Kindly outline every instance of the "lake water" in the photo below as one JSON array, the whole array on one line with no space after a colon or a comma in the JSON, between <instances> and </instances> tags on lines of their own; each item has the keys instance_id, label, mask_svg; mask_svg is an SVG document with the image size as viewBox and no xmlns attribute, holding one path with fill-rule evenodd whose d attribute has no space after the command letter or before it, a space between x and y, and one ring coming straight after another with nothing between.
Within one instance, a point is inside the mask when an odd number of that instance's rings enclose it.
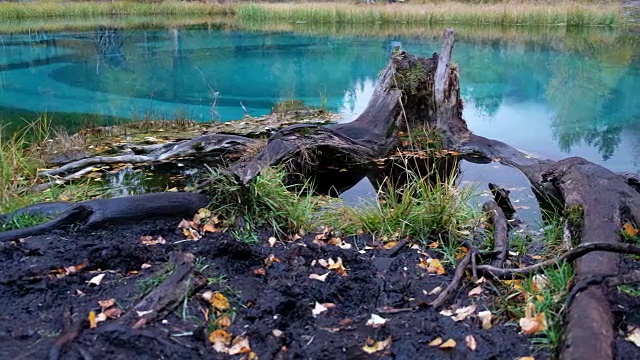
<instances>
[{"instance_id":1,"label":"lake water","mask_svg":"<svg viewBox=\"0 0 640 360\"><path fill-rule=\"evenodd\" d=\"M109 117L142 118L146 117L189 118L201 121L238 119L244 115L243 105L251 116L267 114L279 100L296 98L313 107L325 104L331 110L342 113L345 121L355 118L366 106L379 72L385 64L394 45L401 44L406 51L425 56L439 50L438 40L432 36L409 35L401 36L312 35L308 33L220 30L197 27L166 29L128 30L100 27L92 31L38 32L0 35L0 124L45 112L53 115L53 121L72 128L88 114L99 114L107 123ZM454 50L454 59L461 70L461 88L465 106L464 115L471 129L478 134L504 141L534 155L557 159L569 156L581 156L617 171L640 171L640 58L637 37L606 30L592 30L586 33L554 33L550 35L512 34L501 36L461 36Z\"/></svg>"}]
</instances>

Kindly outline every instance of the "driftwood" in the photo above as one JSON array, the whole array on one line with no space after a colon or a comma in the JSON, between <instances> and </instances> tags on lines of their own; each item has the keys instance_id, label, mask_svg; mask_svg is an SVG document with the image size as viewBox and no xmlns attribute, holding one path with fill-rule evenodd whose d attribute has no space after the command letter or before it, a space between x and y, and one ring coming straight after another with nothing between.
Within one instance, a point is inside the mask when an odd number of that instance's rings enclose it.
<instances>
[{"instance_id":1,"label":"driftwood","mask_svg":"<svg viewBox=\"0 0 640 360\"><path fill-rule=\"evenodd\" d=\"M507 257L508 243L507 245L508 231L507 220L503 211L495 201L488 201L483 204L483 211L489 214L493 229L494 245L494 249L498 254L496 258L491 262L491 266L502 268Z\"/></svg>"},{"instance_id":2,"label":"driftwood","mask_svg":"<svg viewBox=\"0 0 640 360\"><path fill-rule=\"evenodd\" d=\"M45 233L68 225L75 224L85 228L89 228L110 223L121 223L145 219L164 217L190 217L201 208L207 206L209 202L206 195L194 193L168 192L164 193L154 193L135 196L107 199L97 199L76 203L70 203L60 202L37 204L0 217L0 222L6 223L19 214L41 215L48 216L60 214L51 220L42 224L27 228L0 232L0 241L14 240Z\"/></svg>"},{"instance_id":3,"label":"driftwood","mask_svg":"<svg viewBox=\"0 0 640 360\"><path fill-rule=\"evenodd\" d=\"M149 323L172 311L182 302L185 297L189 297L199 289L206 285L206 279L202 275L197 273L192 262L193 258L192 254L174 254L172 261L176 266L175 270L159 285L148 294L128 312L117 321L118 325L124 325L135 330L140 329Z\"/></svg>"},{"instance_id":4,"label":"driftwood","mask_svg":"<svg viewBox=\"0 0 640 360\"><path fill-rule=\"evenodd\" d=\"M471 261L471 257L475 255L473 251L469 251L465 256L460 262L456 268L453 278L447 287L443 291L438 294L437 298L428 305L432 306L437 308L443 305L450 298L453 293L458 287L464 275L466 268L470 265Z\"/></svg>"}]
</instances>

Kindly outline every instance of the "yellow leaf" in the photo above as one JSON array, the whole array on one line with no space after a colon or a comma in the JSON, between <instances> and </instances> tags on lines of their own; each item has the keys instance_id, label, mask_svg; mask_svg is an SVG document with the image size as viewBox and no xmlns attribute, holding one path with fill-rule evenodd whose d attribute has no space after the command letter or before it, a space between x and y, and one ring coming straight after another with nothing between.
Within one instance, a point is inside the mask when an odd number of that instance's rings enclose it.
<instances>
[{"instance_id":1,"label":"yellow leaf","mask_svg":"<svg viewBox=\"0 0 640 360\"><path fill-rule=\"evenodd\" d=\"M395 247L398 243L397 241L392 241L385 243L382 247L385 249L391 249Z\"/></svg>"},{"instance_id":2,"label":"yellow leaf","mask_svg":"<svg viewBox=\"0 0 640 360\"><path fill-rule=\"evenodd\" d=\"M90 325L90 328L94 329L97 327L96 314L94 311L90 311L88 316L88 320Z\"/></svg>"},{"instance_id":3,"label":"yellow leaf","mask_svg":"<svg viewBox=\"0 0 640 360\"><path fill-rule=\"evenodd\" d=\"M428 343L428 346L432 346L432 347L441 345L443 343L443 339L440 337L435 338L435 339Z\"/></svg>"},{"instance_id":4,"label":"yellow leaf","mask_svg":"<svg viewBox=\"0 0 640 360\"><path fill-rule=\"evenodd\" d=\"M229 302L227 298L221 293L219 292L215 292L217 293L214 293L210 301L211 305L213 305L216 309L220 310L224 310L229 308Z\"/></svg>"},{"instance_id":5,"label":"yellow leaf","mask_svg":"<svg viewBox=\"0 0 640 360\"><path fill-rule=\"evenodd\" d=\"M443 343L440 346L439 344L439 348L444 348L442 349L450 348L454 348L456 345L456 341L452 339L449 339Z\"/></svg>"},{"instance_id":6,"label":"yellow leaf","mask_svg":"<svg viewBox=\"0 0 640 360\"><path fill-rule=\"evenodd\" d=\"M361 348L367 353L370 354L384 350L389 347L392 341L392 337L388 337L388 338L382 341L378 341L374 342L371 338L367 338L365 345Z\"/></svg>"},{"instance_id":7,"label":"yellow leaf","mask_svg":"<svg viewBox=\"0 0 640 360\"><path fill-rule=\"evenodd\" d=\"M623 226L623 230L625 234L631 237L637 236L640 231L640 229L635 228L632 224L627 222Z\"/></svg>"},{"instance_id":8,"label":"yellow leaf","mask_svg":"<svg viewBox=\"0 0 640 360\"><path fill-rule=\"evenodd\" d=\"M228 347L231 343L231 335L227 331L223 329L219 329L214 331L210 333L208 338L213 347L217 352L228 353L229 350Z\"/></svg>"},{"instance_id":9,"label":"yellow leaf","mask_svg":"<svg viewBox=\"0 0 640 360\"><path fill-rule=\"evenodd\" d=\"M531 356L526 356L524 357L520 357L515 360L535 360L535 358Z\"/></svg>"},{"instance_id":10,"label":"yellow leaf","mask_svg":"<svg viewBox=\"0 0 640 360\"><path fill-rule=\"evenodd\" d=\"M202 228L203 233L208 232L215 232L218 230L210 223L206 223Z\"/></svg>"},{"instance_id":11,"label":"yellow leaf","mask_svg":"<svg viewBox=\"0 0 640 360\"><path fill-rule=\"evenodd\" d=\"M430 273L436 273L440 275L442 275L446 273L446 271L440 261L441 260L435 259L430 259L429 264L429 268L428 266L427 271Z\"/></svg>"},{"instance_id":12,"label":"yellow leaf","mask_svg":"<svg viewBox=\"0 0 640 360\"><path fill-rule=\"evenodd\" d=\"M215 320L215 324L221 327L229 327L231 324L231 320L230 316L226 315L224 315Z\"/></svg>"},{"instance_id":13,"label":"yellow leaf","mask_svg":"<svg viewBox=\"0 0 640 360\"><path fill-rule=\"evenodd\" d=\"M465 341L466 345L470 350L475 351L477 347L477 342L475 338L471 335L467 335L466 337L465 335Z\"/></svg>"}]
</instances>

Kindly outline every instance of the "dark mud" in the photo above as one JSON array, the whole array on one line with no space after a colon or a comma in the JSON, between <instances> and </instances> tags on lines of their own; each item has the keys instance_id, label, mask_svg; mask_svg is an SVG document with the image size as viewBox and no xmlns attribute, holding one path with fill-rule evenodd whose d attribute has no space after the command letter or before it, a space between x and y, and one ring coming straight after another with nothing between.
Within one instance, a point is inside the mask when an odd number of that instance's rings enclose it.
<instances>
[{"instance_id":1,"label":"dark mud","mask_svg":"<svg viewBox=\"0 0 640 360\"><path fill-rule=\"evenodd\" d=\"M405 247L393 257L388 257L390 250L375 248L360 252L366 244L373 245L369 236L346 239L354 248L346 250L334 245L320 246L313 242L314 234L292 242L277 242L273 248L267 243L270 233L260 234L260 245L250 245L234 240L229 233L210 233L198 241L184 241L184 236L176 231L179 218L118 226L83 232L58 232L0 245L0 359L47 359L55 342L73 321L81 325L80 335L60 350L61 359L210 359L242 358L215 352L207 341L207 330L212 328L204 322L205 303L195 295L165 317L138 330L117 326L115 319L99 323L96 329L90 329L85 320L91 310L100 311L98 301L113 298L126 314L141 298L142 284L166 271L171 252L191 253L196 256L195 265L209 280L206 289L223 292L230 301L235 317L228 331L234 335L246 334L252 350L262 359L514 359L533 355L537 359L548 359L551 355L532 345L515 324L496 323L492 329L483 330L476 315L457 322L424 305L436 297L423 292L447 284L454 270L448 266L446 275L433 275L418 266L420 256L417 250ZM348 274L340 277L332 270L325 282L309 279L310 273L323 274L328 271L315 263L314 259L342 258ZM362 349L367 337L377 340L392 339L389 349L368 355ZM458 344L452 349L440 349L426 345L436 337L455 340ZM85 262L87 267L63 277L52 276L54 270ZM373 312L391 320L378 329L364 325ZM337 304L314 319L311 311L316 302ZM167 244L143 245L140 238L145 235L162 236ZM468 286L459 289L454 301L460 305L469 305ZM386 307L418 309L392 314L380 313L377 308ZM99 286L90 286L86 282L98 273L107 274ZM466 335L472 335L478 343L474 352L465 346ZM488 299L482 298L471 300L479 305L476 313L489 307ZM265 259L272 254L279 260L265 266ZM259 268L265 268L265 275L255 274ZM273 336L276 329L282 331L281 337ZM152 264L143 270L142 264Z\"/></svg>"},{"instance_id":2,"label":"dark mud","mask_svg":"<svg viewBox=\"0 0 640 360\"><path fill-rule=\"evenodd\" d=\"M609 295L615 317L616 330L617 330L615 342L616 352L616 359L621 360L632 360L640 358L640 348L626 339L629 333L629 327L636 327L640 326L640 284L637 284L624 287L613 287L609 289ZM640 259L630 256L626 256L622 258L620 266L620 274L624 274L634 270L640 269Z\"/></svg>"}]
</instances>

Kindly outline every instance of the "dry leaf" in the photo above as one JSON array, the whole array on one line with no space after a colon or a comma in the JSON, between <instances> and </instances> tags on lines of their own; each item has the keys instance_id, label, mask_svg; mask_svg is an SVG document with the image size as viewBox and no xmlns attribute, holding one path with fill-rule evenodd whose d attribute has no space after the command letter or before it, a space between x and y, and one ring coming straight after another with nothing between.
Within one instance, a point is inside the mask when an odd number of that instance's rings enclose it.
<instances>
[{"instance_id":1,"label":"dry leaf","mask_svg":"<svg viewBox=\"0 0 640 360\"><path fill-rule=\"evenodd\" d=\"M536 333L542 331L546 329L546 322L545 317L543 313L536 314L535 304L528 302L525 308L525 316L519 320L519 324L524 334L531 334Z\"/></svg>"},{"instance_id":2,"label":"dry leaf","mask_svg":"<svg viewBox=\"0 0 640 360\"><path fill-rule=\"evenodd\" d=\"M635 228L634 225L628 222L623 225L623 230L625 234L631 237L633 237L639 234L640 233L640 229Z\"/></svg>"},{"instance_id":3,"label":"dry leaf","mask_svg":"<svg viewBox=\"0 0 640 360\"><path fill-rule=\"evenodd\" d=\"M264 268L257 268L259 269L254 269L253 272L254 275L263 276L266 274L266 269Z\"/></svg>"},{"instance_id":4,"label":"dry leaf","mask_svg":"<svg viewBox=\"0 0 640 360\"><path fill-rule=\"evenodd\" d=\"M99 286L101 282L105 276L105 274L100 274L91 278L88 282L89 285Z\"/></svg>"},{"instance_id":5,"label":"dry leaf","mask_svg":"<svg viewBox=\"0 0 640 360\"><path fill-rule=\"evenodd\" d=\"M431 290L432 291L427 292L423 290L423 291L425 294L426 295L436 295L440 293L443 289L441 286L438 286Z\"/></svg>"},{"instance_id":6,"label":"dry leaf","mask_svg":"<svg viewBox=\"0 0 640 360\"><path fill-rule=\"evenodd\" d=\"M94 311L90 311L88 315L88 319L90 326L91 329L95 329L97 327L96 314Z\"/></svg>"},{"instance_id":7,"label":"dry leaf","mask_svg":"<svg viewBox=\"0 0 640 360\"><path fill-rule=\"evenodd\" d=\"M216 309L221 310L225 310L229 308L229 302L227 298L221 293L219 292L215 292L211 298L210 302Z\"/></svg>"},{"instance_id":8,"label":"dry leaf","mask_svg":"<svg viewBox=\"0 0 640 360\"><path fill-rule=\"evenodd\" d=\"M637 347L640 347L640 327L631 327L625 339L629 341L634 343Z\"/></svg>"},{"instance_id":9,"label":"dry leaf","mask_svg":"<svg viewBox=\"0 0 640 360\"><path fill-rule=\"evenodd\" d=\"M544 275L537 274L533 276L532 281L533 289L537 291L541 290L548 286L550 281L549 281L548 277Z\"/></svg>"},{"instance_id":10,"label":"dry leaf","mask_svg":"<svg viewBox=\"0 0 640 360\"><path fill-rule=\"evenodd\" d=\"M114 298L110 298L112 299L104 300L99 300L98 303L102 309L105 309L110 307L114 305L116 301Z\"/></svg>"},{"instance_id":11,"label":"dry leaf","mask_svg":"<svg viewBox=\"0 0 640 360\"><path fill-rule=\"evenodd\" d=\"M272 333L274 337L278 338L282 336L283 335L283 331L277 329L273 329L275 330L272 330Z\"/></svg>"},{"instance_id":12,"label":"dry leaf","mask_svg":"<svg viewBox=\"0 0 640 360\"><path fill-rule=\"evenodd\" d=\"M330 272L328 272L323 275L314 274L310 274L308 278L324 282L327 278Z\"/></svg>"},{"instance_id":13,"label":"dry leaf","mask_svg":"<svg viewBox=\"0 0 640 360\"><path fill-rule=\"evenodd\" d=\"M449 309L444 309L439 312L440 315L447 316L453 316L453 311Z\"/></svg>"},{"instance_id":14,"label":"dry leaf","mask_svg":"<svg viewBox=\"0 0 640 360\"><path fill-rule=\"evenodd\" d=\"M481 321L482 325L482 328L486 330L490 329L492 327L492 323L493 315L490 311L486 310L488 311L482 311L478 313L478 317Z\"/></svg>"},{"instance_id":15,"label":"dry leaf","mask_svg":"<svg viewBox=\"0 0 640 360\"><path fill-rule=\"evenodd\" d=\"M391 345L392 339L390 335L388 338L382 341L378 341L374 342L371 338L367 338L366 343L362 348L366 353L370 354L384 350L389 347L390 343Z\"/></svg>"},{"instance_id":16,"label":"dry leaf","mask_svg":"<svg viewBox=\"0 0 640 360\"><path fill-rule=\"evenodd\" d=\"M449 339L443 343L440 346L439 344L439 348L447 349L448 348L454 348L456 345L456 341L452 339Z\"/></svg>"},{"instance_id":17,"label":"dry leaf","mask_svg":"<svg viewBox=\"0 0 640 360\"><path fill-rule=\"evenodd\" d=\"M275 237L270 237L268 240L268 242L271 248L272 247L275 245L275 244L277 240Z\"/></svg>"},{"instance_id":18,"label":"dry leaf","mask_svg":"<svg viewBox=\"0 0 640 360\"><path fill-rule=\"evenodd\" d=\"M440 337L438 337L428 343L428 346L433 346L431 347L439 346L443 343L443 339Z\"/></svg>"},{"instance_id":19,"label":"dry leaf","mask_svg":"<svg viewBox=\"0 0 640 360\"><path fill-rule=\"evenodd\" d=\"M221 327L229 327L231 324L231 320L230 316L226 315L223 315L221 316L215 320L215 324Z\"/></svg>"},{"instance_id":20,"label":"dry leaf","mask_svg":"<svg viewBox=\"0 0 640 360\"><path fill-rule=\"evenodd\" d=\"M146 269L152 267L152 265L147 263L143 263L141 266L141 269Z\"/></svg>"},{"instance_id":21,"label":"dry leaf","mask_svg":"<svg viewBox=\"0 0 640 360\"><path fill-rule=\"evenodd\" d=\"M480 295L483 291L483 290L482 286L477 286L469 291L468 296L473 296Z\"/></svg>"},{"instance_id":22,"label":"dry leaf","mask_svg":"<svg viewBox=\"0 0 640 360\"><path fill-rule=\"evenodd\" d=\"M113 319L119 318L124 312L122 309L117 308L113 307L115 308L110 308L103 311L103 314L107 317Z\"/></svg>"},{"instance_id":23,"label":"dry leaf","mask_svg":"<svg viewBox=\"0 0 640 360\"><path fill-rule=\"evenodd\" d=\"M251 350L248 338L244 337L238 336L232 342L231 346L228 351L229 355L234 355L251 352Z\"/></svg>"},{"instance_id":24,"label":"dry leaf","mask_svg":"<svg viewBox=\"0 0 640 360\"><path fill-rule=\"evenodd\" d=\"M477 307L476 303L471 305L466 307L464 307L460 308L454 311L456 315L452 317L453 320L457 322L466 319L466 318L474 313Z\"/></svg>"},{"instance_id":25,"label":"dry leaf","mask_svg":"<svg viewBox=\"0 0 640 360\"><path fill-rule=\"evenodd\" d=\"M388 250L394 248L398 243L398 241L391 241L386 243L382 246L383 248Z\"/></svg>"},{"instance_id":26,"label":"dry leaf","mask_svg":"<svg viewBox=\"0 0 640 360\"><path fill-rule=\"evenodd\" d=\"M212 343L213 347L217 352L228 353L228 347L231 343L231 335L227 331L223 329L219 329L214 331L210 333L208 338L210 343Z\"/></svg>"},{"instance_id":27,"label":"dry leaf","mask_svg":"<svg viewBox=\"0 0 640 360\"><path fill-rule=\"evenodd\" d=\"M467 335L466 337L465 335L465 343L468 348L473 351L475 351L477 347L477 342L475 338L471 335Z\"/></svg>"},{"instance_id":28,"label":"dry leaf","mask_svg":"<svg viewBox=\"0 0 640 360\"><path fill-rule=\"evenodd\" d=\"M427 271L430 273L436 273L440 275L446 274L444 267L440 261L441 260L435 259L429 259L428 261L429 267L428 265Z\"/></svg>"},{"instance_id":29,"label":"dry leaf","mask_svg":"<svg viewBox=\"0 0 640 360\"><path fill-rule=\"evenodd\" d=\"M535 358L531 356L526 356L524 357L520 357L515 360L535 360Z\"/></svg>"},{"instance_id":30,"label":"dry leaf","mask_svg":"<svg viewBox=\"0 0 640 360\"><path fill-rule=\"evenodd\" d=\"M147 236L149 235L145 236L142 236L141 239L142 244L147 245L153 245L162 244L166 244L166 243L165 239L161 236L160 235L155 239L151 236Z\"/></svg>"},{"instance_id":31,"label":"dry leaf","mask_svg":"<svg viewBox=\"0 0 640 360\"><path fill-rule=\"evenodd\" d=\"M268 267L274 262L280 262L280 259L276 257L275 256L274 254L270 254L264 261L265 266Z\"/></svg>"},{"instance_id":32,"label":"dry leaf","mask_svg":"<svg viewBox=\"0 0 640 360\"><path fill-rule=\"evenodd\" d=\"M439 247L440 245L441 244L437 241L431 243L427 246L431 249L435 249Z\"/></svg>"},{"instance_id":33,"label":"dry leaf","mask_svg":"<svg viewBox=\"0 0 640 360\"><path fill-rule=\"evenodd\" d=\"M372 314L371 317L366 323L367 326L371 326L375 328L377 328L382 326L389 320L384 318L383 318L376 314Z\"/></svg>"},{"instance_id":34,"label":"dry leaf","mask_svg":"<svg viewBox=\"0 0 640 360\"><path fill-rule=\"evenodd\" d=\"M312 310L312 313L313 317L317 317L320 314L328 310L328 307L324 306L324 305L317 302L316 301L315 306Z\"/></svg>"}]
</instances>

